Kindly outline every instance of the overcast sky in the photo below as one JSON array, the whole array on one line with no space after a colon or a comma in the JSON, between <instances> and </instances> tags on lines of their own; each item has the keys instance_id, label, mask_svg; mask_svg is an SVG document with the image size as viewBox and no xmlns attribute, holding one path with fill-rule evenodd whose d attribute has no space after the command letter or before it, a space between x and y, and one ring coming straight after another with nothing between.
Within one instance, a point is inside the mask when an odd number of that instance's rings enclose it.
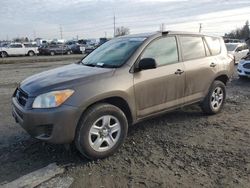
<instances>
[{"instance_id":1,"label":"overcast sky","mask_svg":"<svg viewBox=\"0 0 250 188\"><path fill-rule=\"evenodd\" d=\"M0 5L0 39L27 36L32 39L35 37L50 38L48 39L60 38L60 25L62 26L63 38L68 39L78 36L81 38L97 38L105 36L105 31L108 37L113 36L113 15L116 14L116 26L122 26L129 27L131 33L135 33L150 32L159 30L160 24L165 22L165 27L170 30L181 30L198 32L199 28L199 23L202 23L202 31L211 34L223 35L224 33L241 26L250 18L250 0L1 0Z\"/></svg>"}]
</instances>

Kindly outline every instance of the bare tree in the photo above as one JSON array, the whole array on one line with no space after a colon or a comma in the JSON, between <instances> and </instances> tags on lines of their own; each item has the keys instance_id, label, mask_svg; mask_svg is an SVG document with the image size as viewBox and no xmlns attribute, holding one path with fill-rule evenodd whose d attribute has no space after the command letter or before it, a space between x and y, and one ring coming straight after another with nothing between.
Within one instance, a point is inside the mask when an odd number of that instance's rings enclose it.
<instances>
[{"instance_id":1,"label":"bare tree","mask_svg":"<svg viewBox=\"0 0 250 188\"><path fill-rule=\"evenodd\" d=\"M130 33L130 29L126 27L122 26L117 28L116 29L115 35L116 37L121 36L128 35Z\"/></svg>"},{"instance_id":2,"label":"bare tree","mask_svg":"<svg viewBox=\"0 0 250 188\"><path fill-rule=\"evenodd\" d=\"M246 39L250 37L249 22L250 21L246 21L245 25L243 27L239 28L236 29L230 32L225 34L225 37L237 39Z\"/></svg>"}]
</instances>

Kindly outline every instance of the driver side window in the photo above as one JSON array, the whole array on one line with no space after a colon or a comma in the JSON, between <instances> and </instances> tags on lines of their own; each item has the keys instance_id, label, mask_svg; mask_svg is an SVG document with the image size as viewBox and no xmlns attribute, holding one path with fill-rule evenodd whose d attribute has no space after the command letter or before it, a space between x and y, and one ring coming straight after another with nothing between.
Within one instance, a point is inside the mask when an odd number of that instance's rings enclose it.
<instances>
[{"instance_id":1,"label":"driver side window","mask_svg":"<svg viewBox=\"0 0 250 188\"><path fill-rule=\"evenodd\" d=\"M179 58L178 57L178 52L177 48L176 39L175 37L165 37L163 38L157 39L147 46L145 50L142 55L141 59L146 58L151 58L155 59L157 66L165 65L174 63L178 62Z\"/></svg>"}]
</instances>

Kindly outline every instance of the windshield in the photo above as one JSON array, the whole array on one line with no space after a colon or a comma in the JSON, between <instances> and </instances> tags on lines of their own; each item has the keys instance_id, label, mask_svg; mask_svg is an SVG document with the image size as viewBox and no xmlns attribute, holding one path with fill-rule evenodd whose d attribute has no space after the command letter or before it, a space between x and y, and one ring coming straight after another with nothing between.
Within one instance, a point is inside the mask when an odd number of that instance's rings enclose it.
<instances>
[{"instance_id":1,"label":"windshield","mask_svg":"<svg viewBox=\"0 0 250 188\"><path fill-rule=\"evenodd\" d=\"M143 42L146 38L117 38L119 39L114 39L107 42L102 45L95 50L87 56L82 60L82 64L92 66L104 67L113 68L118 67L124 64L127 60L133 53Z\"/></svg>"},{"instance_id":2,"label":"windshield","mask_svg":"<svg viewBox=\"0 0 250 188\"><path fill-rule=\"evenodd\" d=\"M236 49L237 45L235 44L226 44L227 51L234 51Z\"/></svg>"}]
</instances>

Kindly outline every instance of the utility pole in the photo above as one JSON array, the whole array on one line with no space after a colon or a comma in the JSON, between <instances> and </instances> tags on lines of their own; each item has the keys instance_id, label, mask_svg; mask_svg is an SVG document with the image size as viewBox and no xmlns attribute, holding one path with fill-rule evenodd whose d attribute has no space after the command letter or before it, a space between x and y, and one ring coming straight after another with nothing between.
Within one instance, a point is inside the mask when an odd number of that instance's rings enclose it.
<instances>
[{"instance_id":1,"label":"utility pole","mask_svg":"<svg viewBox=\"0 0 250 188\"><path fill-rule=\"evenodd\" d=\"M199 23L199 33L201 33L202 29L202 23Z\"/></svg>"},{"instance_id":2,"label":"utility pole","mask_svg":"<svg viewBox=\"0 0 250 188\"><path fill-rule=\"evenodd\" d=\"M33 37L35 41L36 38L36 30L33 31Z\"/></svg>"},{"instance_id":3,"label":"utility pole","mask_svg":"<svg viewBox=\"0 0 250 188\"><path fill-rule=\"evenodd\" d=\"M113 19L114 23L113 22L114 26L114 39L116 34L115 28L116 30L116 18L114 13L114 21Z\"/></svg>"},{"instance_id":4,"label":"utility pole","mask_svg":"<svg viewBox=\"0 0 250 188\"><path fill-rule=\"evenodd\" d=\"M62 32L62 26L60 24L60 35L62 40L63 38L63 33L62 35L63 30Z\"/></svg>"},{"instance_id":5,"label":"utility pole","mask_svg":"<svg viewBox=\"0 0 250 188\"><path fill-rule=\"evenodd\" d=\"M107 32L105 30L105 38L107 38Z\"/></svg>"}]
</instances>

